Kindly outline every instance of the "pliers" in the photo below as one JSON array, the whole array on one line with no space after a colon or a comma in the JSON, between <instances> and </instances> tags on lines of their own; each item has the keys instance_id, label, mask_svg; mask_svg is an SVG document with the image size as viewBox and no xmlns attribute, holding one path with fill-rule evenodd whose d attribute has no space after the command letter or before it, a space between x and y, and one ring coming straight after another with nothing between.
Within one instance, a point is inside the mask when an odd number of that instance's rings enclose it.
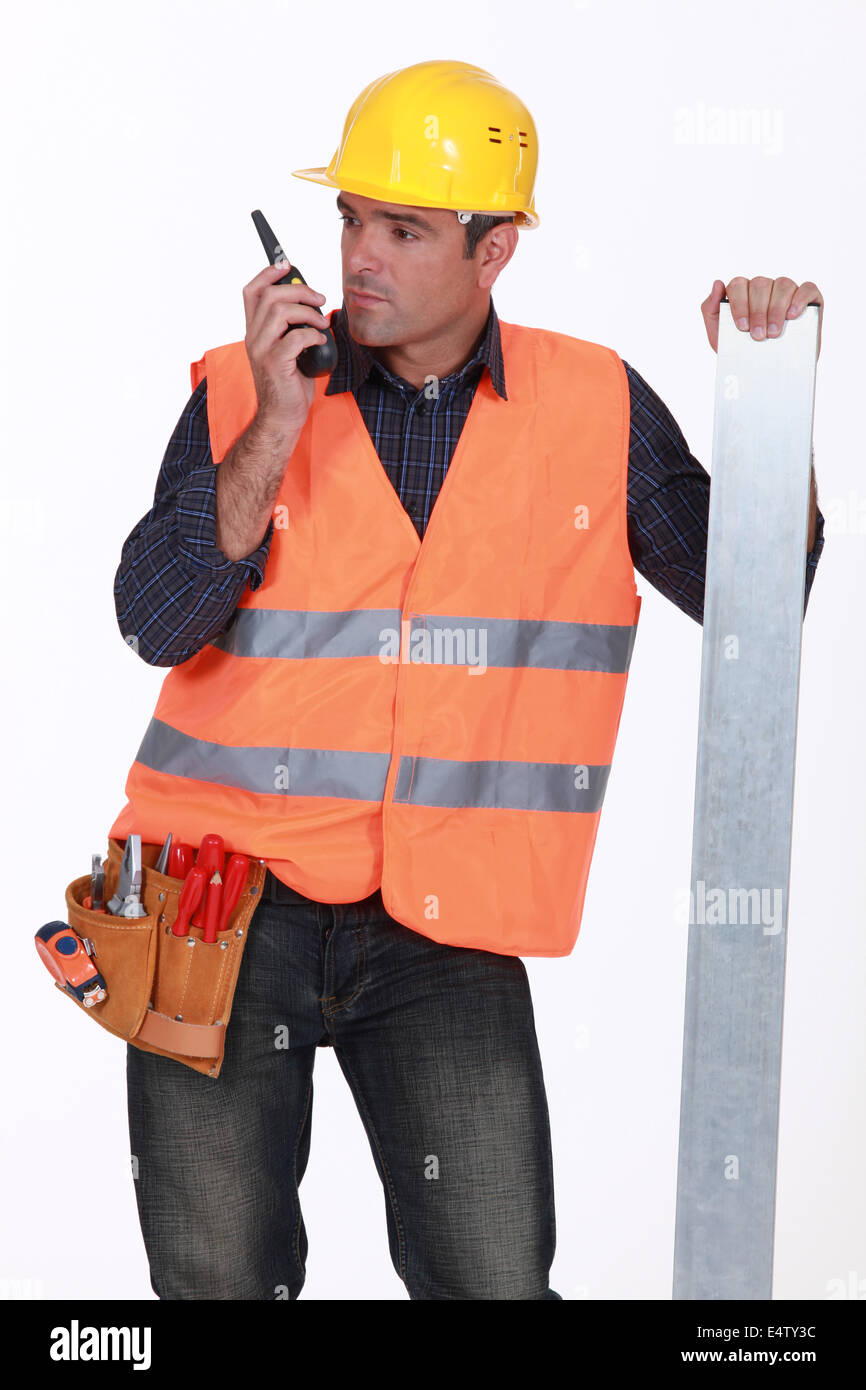
<instances>
[{"instance_id":1,"label":"pliers","mask_svg":"<svg viewBox=\"0 0 866 1390\"><path fill-rule=\"evenodd\" d=\"M127 840L119 872L117 891L108 903L108 912L113 915L130 918L137 918L147 915L146 910L141 902L142 870L141 835L130 835Z\"/></svg>"}]
</instances>

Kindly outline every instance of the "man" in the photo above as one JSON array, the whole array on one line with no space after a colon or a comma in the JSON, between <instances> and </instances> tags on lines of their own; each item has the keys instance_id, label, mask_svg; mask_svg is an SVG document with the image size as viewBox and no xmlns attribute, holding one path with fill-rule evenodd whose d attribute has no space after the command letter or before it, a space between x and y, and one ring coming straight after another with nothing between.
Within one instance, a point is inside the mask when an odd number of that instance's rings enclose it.
<instances>
[{"instance_id":1,"label":"man","mask_svg":"<svg viewBox=\"0 0 866 1390\"><path fill-rule=\"evenodd\" d=\"M365 1126L383 1187L392 1260L412 1299L560 1299L547 1281L556 1241L547 1103L523 955L566 955L573 949L640 609L632 568L701 622L709 481L661 400L611 348L498 321L490 290L517 247L519 226L534 227L535 136L530 112L487 73L465 64L431 61L379 78L355 100L330 167L295 172L339 190L344 304L330 319L340 356L329 378L307 378L296 365L303 350L323 341L320 294L304 284L276 285L286 266L267 267L245 287L246 338L193 363L194 390L165 455L152 509L128 537L115 584L118 624L148 663L173 667L127 782L128 803L109 833L161 842L169 828L194 844L214 830L235 850L267 860L266 892L250 927L219 1077L214 1081L166 1057L128 1047L129 1115L140 1217L155 1291L165 1299L295 1299L303 1286L307 1241L297 1192L309 1155L314 1048L333 1045ZM821 298L812 283L736 279L726 287L735 317L755 336ZM805 603L823 542L814 490ZM702 309L713 348L724 285L717 280Z\"/></svg>"}]
</instances>

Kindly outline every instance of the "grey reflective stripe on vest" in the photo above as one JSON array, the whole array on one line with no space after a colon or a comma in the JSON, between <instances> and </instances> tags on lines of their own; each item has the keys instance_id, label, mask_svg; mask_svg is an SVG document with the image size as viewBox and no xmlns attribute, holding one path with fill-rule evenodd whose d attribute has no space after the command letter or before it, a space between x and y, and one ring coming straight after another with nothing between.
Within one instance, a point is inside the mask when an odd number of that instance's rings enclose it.
<instances>
[{"instance_id":1,"label":"grey reflective stripe on vest","mask_svg":"<svg viewBox=\"0 0 866 1390\"><path fill-rule=\"evenodd\" d=\"M226 746L192 737L153 717L135 759L156 772L218 784L264 795L324 796L380 802L383 798L390 760L389 754L353 751L266 747ZM463 761L403 756L400 760L393 801L418 805L561 811L593 812L600 811L610 770L609 766L497 761Z\"/></svg>"},{"instance_id":2,"label":"grey reflective stripe on vest","mask_svg":"<svg viewBox=\"0 0 866 1390\"><path fill-rule=\"evenodd\" d=\"M400 631L401 610L359 610L337 611L296 610L267 610L238 608L235 620L227 630L211 641L211 645L239 657L267 657L280 659L333 658L379 655L383 647L383 631Z\"/></svg>"},{"instance_id":3,"label":"grey reflective stripe on vest","mask_svg":"<svg viewBox=\"0 0 866 1390\"><path fill-rule=\"evenodd\" d=\"M457 664L480 669L525 667L625 673L628 669L637 626L577 623L556 620L506 619L412 614L408 620L408 649L404 649L403 660L417 664ZM209 644L238 657L266 657L279 659L336 658L388 655L393 662L400 649L402 614L400 610L355 610L341 611L238 609L231 627Z\"/></svg>"},{"instance_id":4,"label":"grey reflective stripe on vest","mask_svg":"<svg viewBox=\"0 0 866 1390\"><path fill-rule=\"evenodd\" d=\"M601 807L610 771L610 765L589 766L511 761L462 761L404 756L400 760L393 801L418 805L452 807L476 807L546 811L597 812Z\"/></svg>"},{"instance_id":5,"label":"grey reflective stripe on vest","mask_svg":"<svg viewBox=\"0 0 866 1390\"><path fill-rule=\"evenodd\" d=\"M636 626L577 623L555 620L505 619L413 614L411 618L410 649L411 659L419 662L505 668L523 667L583 670L623 673L627 671L636 632Z\"/></svg>"},{"instance_id":6,"label":"grey reflective stripe on vest","mask_svg":"<svg viewBox=\"0 0 866 1390\"><path fill-rule=\"evenodd\" d=\"M194 738L155 718L149 725L135 759L155 771L223 785L259 794L305 796L328 796L377 802L382 801L391 755L359 751L266 747L228 746Z\"/></svg>"}]
</instances>

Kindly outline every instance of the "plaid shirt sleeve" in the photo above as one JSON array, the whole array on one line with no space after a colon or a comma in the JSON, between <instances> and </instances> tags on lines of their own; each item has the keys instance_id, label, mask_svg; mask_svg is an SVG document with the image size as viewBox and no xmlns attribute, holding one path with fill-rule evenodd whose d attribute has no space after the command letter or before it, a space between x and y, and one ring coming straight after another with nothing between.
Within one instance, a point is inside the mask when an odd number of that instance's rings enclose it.
<instances>
[{"instance_id":1,"label":"plaid shirt sleeve","mask_svg":"<svg viewBox=\"0 0 866 1390\"><path fill-rule=\"evenodd\" d=\"M233 563L216 547L216 472L211 455L206 406L206 378L192 394L174 430L161 465L152 506L125 540L114 586L117 621L123 637L149 665L172 666L184 662L227 627L247 583L253 591L261 585L274 528L271 519L259 548Z\"/></svg>"},{"instance_id":2,"label":"plaid shirt sleeve","mask_svg":"<svg viewBox=\"0 0 866 1390\"><path fill-rule=\"evenodd\" d=\"M624 362L630 388L631 416L627 502L629 544L635 568L645 579L687 614L702 624L707 547L710 476L690 451L682 433L666 406L633 367ZM824 542L824 518L818 508L815 543L806 560L804 615Z\"/></svg>"}]
</instances>

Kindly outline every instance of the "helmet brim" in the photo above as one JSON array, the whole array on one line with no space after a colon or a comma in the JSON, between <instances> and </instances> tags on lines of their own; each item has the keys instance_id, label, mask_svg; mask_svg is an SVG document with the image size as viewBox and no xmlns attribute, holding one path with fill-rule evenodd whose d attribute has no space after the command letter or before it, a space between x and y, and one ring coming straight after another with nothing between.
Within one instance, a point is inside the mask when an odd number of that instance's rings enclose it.
<instances>
[{"instance_id":1,"label":"helmet brim","mask_svg":"<svg viewBox=\"0 0 866 1390\"><path fill-rule=\"evenodd\" d=\"M344 189L348 192L355 192L361 196L378 197L381 191L370 186L353 186L348 182L339 182L330 175L327 167L321 166L291 171L292 175L310 181L339 190ZM531 229L536 228L541 220L536 213L523 210L501 210L490 210L489 216L513 216L515 225ZM429 207L436 210L450 210L459 211L464 209L443 209L440 203L426 202L414 197L406 206ZM384 201L398 201L395 199L380 199Z\"/></svg>"}]
</instances>

